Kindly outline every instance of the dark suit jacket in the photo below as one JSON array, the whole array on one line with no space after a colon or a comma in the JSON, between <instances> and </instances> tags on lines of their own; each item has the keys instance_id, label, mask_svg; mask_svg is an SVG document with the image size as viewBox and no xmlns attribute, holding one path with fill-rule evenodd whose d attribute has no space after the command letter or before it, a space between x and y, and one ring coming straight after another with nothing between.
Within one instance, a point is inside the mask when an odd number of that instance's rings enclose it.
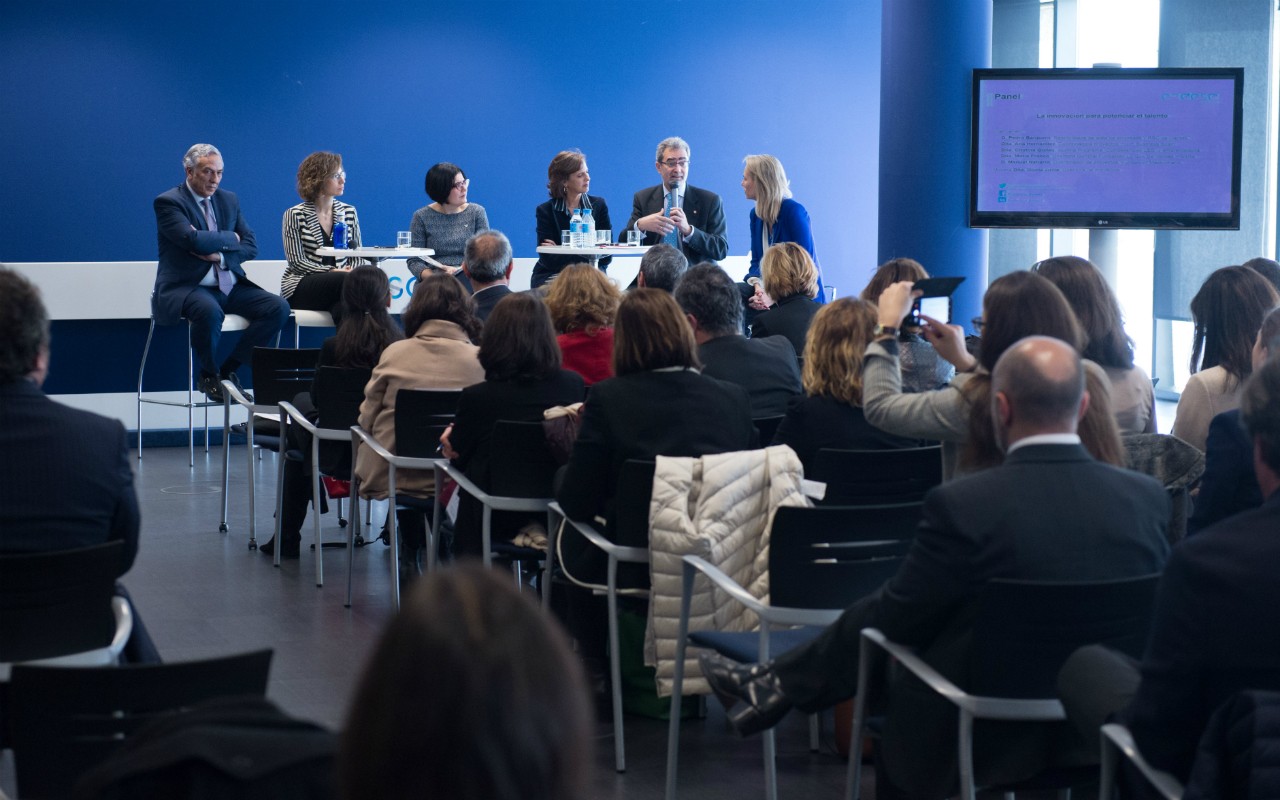
<instances>
[{"instance_id":1,"label":"dark suit jacket","mask_svg":"<svg viewBox=\"0 0 1280 800\"><path fill-rule=\"evenodd\" d=\"M236 275L238 283L248 281L241 264L257 256L256 239L240 212L238 200L235 194L219 189L213 194L212 200L218 231L209 230L202 212L184 183L159 195L153 203L157 222L158 244L158 268L155 286L155 310L158 324L175 324L180 320L184 300L199 284L214 264L199 258L195 254L221 253L228 269Z\"/></svg>"},{"instance_id":2,"label":"dark suit jacket","mask_svg":"<svg viewBox=\"0 0 1280 800\"><path fill-rule=\"evenodd\" d=\"M1205 452L1205 468L1194 504L1194 511L1188 522L1187 531L1189 535L1237 513L1259 506L1263 501L1253 466L1253 443L1243 426L1238 408L1215 416L1210 423Z\"/></svg>"},{"instance_id":3,"label":"dark suit jacket","mask_svg":"<svg viewBox=\"0 0 1280 800\"><path fill-rule=\"evenodd\" d=\"M900 570L878 592L856 603L812 645L783 654L775 663L785 691L805 709L822 707L849 696L856 688L858 637L862 627L878 627L892 640L916 648L925 660L963 688L969 684L969 649L975 602L984 583L995 578L1053 581L1109 580L1160 572L1168 555L1166 532L1171 503L1161 484L1147 476L1098 462L1076 445L1029 445L1016 450L999 466L945 483L926 495L921 525ZM883 750L886 774L898 788L916 797L943 797L953 792L957 778L955 709L912 679L899 676L890 684ZM1048 744L1067 727L1033 736L1025 726L1011 730L981 723L975 737L975 761L980 781L1026 779L1044 766Z\"/></svg>"},{"instance_id":4,"label":"dark suit jacket","mask_svg":"<svg viewBox=\"0 0 1280 800\"><path fill-rule=\"evenodd\" d=\"M1130 727L1144 756L1152 765L1186 779L1200 737L1213 711L1239 689L1280 689L1280 579L1280 492L1273 493L1260 507L1228 518L1177 544L1159 585L1152 635L1141 666L1141 680L1136 696L1118 718Z\"/></svg>"},{"instance_id":5,"label":"dark suit jacket","mask_svg":"<svg viewBox=\"0 0 1280 800\"><path fill-rule=\"evenodd\" d=\"M501 299L512 293L507 285L500 284L480 291L473 295L475 306L475 316L482 321L486 320L494 308Z\"/></svg>"},{"instance_id":6,"label":"dark suit jacket","mask_svg":"<svg viewBox=\"0 0 1280 800\"><path fill-rule=\"evenodd\" d=\"M897 436L875 427L867 422L861 408L847 404L829 396L819 395L799 399L794 402L777 429L772 443L789 445L800 459L806 475L810 474L818 450L823 448L869 450L895 449L921 446L921 441Z\"/></svg>"},{"instance_id":7,"label":"dark suit jacket","mask_svg":"<svg viewBox=\"0 0 1280 800\"><path fill-rule=\"evenodd\" d=\"M705 375L740 385L746 389L750 398L753 417L784 416L793 399L802 393L801 378L796 353L789 342L783 337L773 337L762 339L748 339L740 335L734 334L716 338L699 345L698 354Z\"/></svg>"},{"instance_id":8,"label":"dark suit jacket","mask_svg":"<svg viewBox=\"0 0 1280 800\"><path fill-rule=\"evenodd\" d=\"M561 231L569 229L572 214L556 210L554 200L548 200L535 209L537 242L540 246L544 240L560 243ZM544 276L549 277L559 273L564 267L586 260L577 256L540 254L538 261L534 264L534 281L545 282ZM597 230L613 230L607 205L603 197L588 195L591 206L593 220ZM611 256L598 259L597 266L604 270L611 262ZM541 283L535 283L535 287Z\"/></svg>"},{"instance_id":9,"label":"dark suit jacket","mask_svg":"<svg viewBox=\"0 0 1280 800\"><path fill-rule=\"evenodd\" d=\"M819 304L806 296L797 294L781 299L769 310L756 316L752 322L751 333L752 338L762 338L770 336L783 336L790 341L797 355L803 354L808 331L814 316L820 308Z\"/></svg>"},{"instance_id":10,"label":"dark suit jacket","mask_svg":"<svg viewBox=\"0 0 1280 800\"><path fill-rule=\"evenodd\" d=\"M721 198L715 193L686 184L682 207L690 224L694 229L688 240L682 243L682 249L691 266L704 260L719 261L728 256L725 218ZM659 212L664 209L666 189L660 184L637 192L633 198L633 210L624 230L632 229L640 217ZM662 237L647 231L641 243L647 246L659 243Z\"/></svg>"},{"instance_id":11,"label":"dark suit jacket","mask_svg":"<svg viewBox=\"0 0 1280 800\"><path fill-rule=\"evenodd\" d=\"M0 553L27 553L79 548L119 540L125 543L120 575L130 569L137 552L140 519L124 426L119 421L56 403L27 379L0 386Z\"/></svg>"}]
</instances>

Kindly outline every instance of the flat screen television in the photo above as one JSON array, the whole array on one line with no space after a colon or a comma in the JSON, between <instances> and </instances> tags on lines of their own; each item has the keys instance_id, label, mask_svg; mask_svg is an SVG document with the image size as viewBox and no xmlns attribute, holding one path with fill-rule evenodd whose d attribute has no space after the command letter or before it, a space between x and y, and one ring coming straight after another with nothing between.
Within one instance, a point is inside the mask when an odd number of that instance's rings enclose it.
<instances>
[{"instance_id":1,"label":"flat screen television","mask_svg":"<svg viewBox=\"0 0 1280 800\"><path fill-rule=\"evenodd\" d=\"M1159 69L1092 68L1088 69L980 69L973 72L969 225L973 227L1056 228L1239 229L1243 70L1239 68L1181 68Z\"/></svg>"}]
</instances>

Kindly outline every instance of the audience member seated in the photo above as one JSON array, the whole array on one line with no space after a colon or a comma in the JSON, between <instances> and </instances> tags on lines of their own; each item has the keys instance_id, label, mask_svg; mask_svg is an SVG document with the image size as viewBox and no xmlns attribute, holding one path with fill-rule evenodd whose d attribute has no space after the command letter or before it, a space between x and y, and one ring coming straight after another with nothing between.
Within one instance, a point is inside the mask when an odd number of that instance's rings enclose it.
<instances>
[{"instance_id":1,"label":"audience member seated","mask_svg":"<svg viewBox=\"0 0 1280 800\"><path fill-rule=\"evenodd\" d=\"M347 800L415 800L428 797L497 800L584 800L589 792L592 757L591 715L583 675L560 628L514 589L509 578L473 565L440 570L426 577L406 595L403 606L387 626L366 665L351 703L338 758L338 795Z\"/></svg>"},{"instance_id":2,"label":"audience member seated","mask_svg":"<svg viewBox=\"0 0 1280 800\"><path fill-rule=\"evenodd\" d=\"M1263 257L1256 257L1244 262L1242 266L1248 267L1255 270L1271 283L1274 289L1280 294L1280 263L1276 262L1275 260Z\"/></svg>"},{"instance_id":3,"label":"audience member seated","mask_svg":"<svg viewBox=\"0 0 1280 800\"><path fill-rule=\"evenodd\" d=\"M462 267L472 286L476 317L483 323L500 300L511 293L508 283L514 265L511 245L507 237L499 231L490 229L476 234L466 242L464 259Z\"/></svg>"},{"instance_id":4,"label":"audience member seated","mask_svg":"<svg viewBox=\"0 0 1280 800\"><path fill-rule=\"evenodd\" d=\"M388 277L380 268L362 267L352 270L343 287L342 302L349 313L344 316L335 336L326 338L322 344L318 367L362 368L372 370L378 363L385 349L392 343L403 339L403 333L389 315L390 289ZM310 475L312 467L310 435L299 426L290 425L290 447L300 450L304 456L304 461L286 460L284 466L281 525L281 558L295 558L299 556L302 527L312 495ZM312 391L294 397L293 405L314 421L318 416ZM274 555L274 538L258 548L264 555Z\"/></svg>"},{"instance_id":5,"label":"audience member seated","mask_svg":"<svg viewBox=\"0 0 1280 800\"><path fill-rule=\"evenodd\" d=\"M1073 344L1036 335L1012 344L993 367L991 416L1009 456L1003 465L938 486L926 495L921 523L900 570L880 590L854 604L818 638L763 665L741 666L716 656L703 656L704 672L721 699L734 699L729 720L744 735L775 725L792 706L811 714L850 697L857 688L860 632L865 627L877 627L891 640L913 648L927 662L965 688L974 601L989 580L1080 581L1124 579L1160 572L1169 553L1165 534L1171 504L1162 486L1150 477L1098 462L1081 445L1075 429L1089 402L1081 360ZM903 675L888 680L887 709L876 778L879 797L942 798L956 793L956 708ZM974 744L978 784L1023 780L1049 765L1095 761L1099 750L1071 740L1069 726L1045 726L1036 731L987 728Z\"/></svg>"},{"instance_id":6,"label":"audience member seated","mask_svg":"<svg viewBox=\"0 0 1280 800\"><path fill-rule=\"evenodd\" d=\"M1059 677L1059 688L1069 716L1095 742L1099 726L1115 711L1117 720L1129 727L1146 762L1186 783L1200 738L1213 711L1237 692L1245 689L1280 690L1280 643L1273 633L1280 625L1280 584L1275 577L1280 565L1280 425L1280 361L1272 357L1247 380L1241 400L1241 417L1255 450L1254 469L1265 500L1260 507L1227 518L1182 541L1173 551L1158 590L1152 633L1140 666L1123 656L1098 646L1080 649L1067 663Z\"/></svg>"},{"instance_id":7,"label":"audience member seated","mask_svg":"<svg viewBox=\"0 0 1280 800\"><path fill-rule=\"evenodd\" d=\"M500 421L542 422L544 409L583 401L584 385L580 374L560 368L561 357L548 311L536 293L511 294L498 303L483 329L478 357L485 374L485 381L464 389L458 403L456 419L442 437L442 453L482 489L490 489L490 447L495 424ZM453 550L455 556L482 556L482 506L465 492L460 499ZM492 542L511 540L523 524L530 522L530 514L495 511L491 521ZM545 513L539 521L545 523Z\"/></svg>"},{"instance_id":8,"label":"audience member seated","mask_svg":"<svg viewBox=\"0 0 1280 800\"><path fill-rule=\"evenodd\" d=\"M359 424L390 452L395 453L395 410L397 393L402 389L461 389L484 380L484 372L477 357L478 348L471 341L479 336L480 322L474 317L472 300L460 282L444 272L433 272L420 281L402 318L407 338L386 347L365 390L365 399L360 408ZM387 464L362 445L358 452L355 471L359 478L361 496L383 500L388 497ZM425 527L421 513L399 514L400 539L407 558L401 563L412 563L425 541ZM414 497L431 497L434 490L434 478L431 470L402 470L397 472L397 493Z\"/></svg>"},{"instance_id":9,"label":"audience member seated","mask_svg":"<svg viewBox=\"0 0 1280 800\"><path fill-rule=\"evenodd\" d=\"M759 339L748 339L742 335L742 304L739 292L731 278L718 265L705 262L689 269L676 285L675 297L692 326L704 375L735 383L745 388L750 398L752 416L757 418L784 416L791 401L802 392L800 373L796 352L786 337L778 336Z\"/></svg>"},{"instance_id":10,"label":"audience member seated","mask_svg":"<svg viewBox=\"0 0 1280 800\"><path fill-rule=\"evenodd\" d=\"M281 294L293 309L328 311L337 326L343 318L342 291L347 275L353 267L369 264L369 260L357 258L341 259L342 265L332 257L321 257L315 252L322 247L332 247L335 221L346 224L349 246L355 248L362 244L356 207L336 200L345 190L346 175L340 154L320 151L310 154L300 164L297 174L297 192L304 202L286 210L282 223L283 241L287 265L281 279Z\"/></svg>"},{"instance_id":11,"label":"audience member seated","mask_svg":"<svg viewBox=\"0 0 1280 800\"><path fill-rule=\"evenodd\" d=\"M792 243L803 249L815 264L815 291L810 297L821 303L826 301L822 278L816 266L817 259L808 212L803 205L793 199L789 181L780 160L771 155L747 155L744 160L743 178L741 183L746 199L755 201L749 215L749 228L751 235L751 256L749 270L743 280L754 292L748 299L748 324L754 324L752 312L767 310L781 296L771 294L763 279L763 257L767 247L783 243Z\"/></svg>"},{"instance_id":12,"label":"audience member seated","mask_svg":"<svg viewBox=\"0 0 1280 800\"><path fill-rule=\"evenodd\" d=\"M1195 327L1190 369L1192 374L1181 394L1172 430L1173 434L1203 451L1206 446L1209 423L1216 415L1239 407L1241 385L1251 372L1251 349L1266 312L1280 304L1280 297L1268 281L1250 267L1228 266L1211 273L1189 304Z\"/></svg>"},{"instance_id":13,"label":"audience member seated","mask_svg":"<svg viewBox=\"0 0 1280 800\"><path fill-rule=\"evenodd\" d=\"M417 210L412 217L410 228L412 247L433 249L436 253L428 260L411 256L405 264L410 272L421 281L430 271L441 271L457 275L464 258L465 243L474 235L490 228L484 206L468 201L469 180L459 166L445 161L434 165L427 171L424 181L425 192L433 202Z\"/></svg>"},{"instance_id":14,"label":"audience member seated","mask_svg":"<svg viewBox=\"0 0 1280 800\"><path fill-rule=\"evenodd\" d=\"M863 300L842 298L819 308L811 326L804 353L803 382L805 398L793 404L774 436L773 444L785 444L795 450L807 474L811 473L816 454L820 448L875 450L917 446L921 442L896 436L877 429L866 421L861 408L863 355L872 336L876 318L876 306Z\"/></svg>"},{"instance_id":15,"label":"audience member seated","mask_svg":"<svg viewBox=\"0 0 1280 800\"><path fill-rule=\"evenodd\" d=\"M634 286L660 289L670 292L674 291L675 284L688 268L688 260L680 250L668 244L660 243L652 246L642 257Z\"/></svg>"},{"instance_id":16,"label":"audience member seated","mask_svg":"<svg viewBox=\"0 0 1280 800\"><path fill-rule=\"evenodd\" d=\"M1205 453L1205 468L1194 503L1194 510L1188 521L1188 534L1192 534L1216 522L1262 504L1262 496L1253 465L1253 442L1243 426L1239 408L1215 416L1210 424ZM1264 319L1251 353L1251 370L1256 371L1280 351L1280 309L1273 309Z\"/></svg>"},{"instance_id":17,"label":"audience member seated","mask_svg":"<svg viewBox=\"0 0 1280 800\"><path fill-rule=\"evenodd\" d=\"M903 392L912 393L939 389L949 384L955 375L955 367L939 356L937 352L920 334L920 328L909 324L909 318L904 318L899 324L899 358ZM870 281L859 296L862 300L875 304L888 286L901 281L915 282L930 277L921 264L911 258L896 258L888 261L878 267Z\"/></svg>"},{"instance_id":18,"label":"audience member seated","mask_svg":"<svg viewBox=\"0 0 1280 800\"><path fill-rule=\"evenodd\" d=\"M804 353L805 338L811 323L820 306L814 299L817 293L817 268L806 251L798 245L788 242L773 245L766 251L761 263L761 267L765 298L772 301L767 310L755 317L751 325L752 339L779 335L788 338L797 353Z\"/></svg>"},{"instance_id":19,"label":"audience member seated","mask_svg":"<svg viewBox=\"0 0 1280 800\"><path fill-rule=\"evenodd\" d=\"M1086 259L1074 256L1047 258L1033 266L1032 270L1048 279L1062 291L1080 323L1086 338L1083 356L1103 368L1110 382L1113 411L1118 426L1123 433L1157 433L1153 385L1145 372L1134 364L1133 341L1125 331L1119 304L1113 291L1097 268Z\"/></svg>"},{"instance_id":20,"label":"audience member seated","mask_svg":"<svg viewBox=\"0 0 1280 800\"><path fill-rule=\"evenodd\" d=\"M896 435L942 442L944 481L961 472L971 472L998 464L1002 458L989 413L991 390L990 370L1008 347L1028 335L1052 336L1079 348L1085 341L1080 327L1063 294L1046 279L1029 271L1006 274L992 283L984 296L984 336L979 360L965 350L962 328L955 325L926 324L922 331L925 339L936 348L940 355L958 368L956 378L944 389L911 394L901 392L896 325L908 314L913 298L912 280L889 285L879 300L877 334L865 353L862 409L870 424ZM1081 424L1080 435L1087 450L1098 460L1123 467L1126 459L1106 398L1107 380L1100 368L1086 361L1086 386L1092 398Z\"/></svg>"},{"instance_id":21,"label":"audience member seated","mask_svg":"<svg viewBox=\"0 0 1280 800\"><path fill-rule=\"evenodd\" d=\"M590 177L585 155L578 150L566 150L557 154L548 166L547 188L550 199L536 207L536 233L539 246L561 246L561 231L569 229L574 212L590 211L595 230L613 230L607 205L603 197L589 195ZM555 279L565 267L578 262L579 257L570 255L540 254L531 275L531 288L535 289ZM599 269L604 270L612 260L610 256L598 260ZM596 243L592 242L587 247L594 247Z\"/></svg>"},{"instance_id":22,"label":"audience member seated","mask_svg":"<svg viewBox=\"0 0 1280 800\"><path fill-rule=\"evenodd\" d=\"M37 289L22 275L0 266L0 554L7 555L77 549L119 540L124 543L120 575L131 569L138 551L140 518L129 459L126 432L120 421L56 403L40 390L49 369L50 328L48 314ZM126 661L138 663L161 661L135 608L132 633L123 654ZM117 584L117 593L128 599L127 591Z\"/></svg>"},{"instance_id":23,"label":"audience member seated","mask_svg":"<svg viewBox=\"0 0 1280 800\"><path fill-rule=\"evenodd\" d=\"M545 300L558 335L557 340L563 356L563 366L580 374L587 386L613 376L614 320L622 294L604 273L588 264L581 263L564 267L550 287Z\"/></svg>"}]
</instances>

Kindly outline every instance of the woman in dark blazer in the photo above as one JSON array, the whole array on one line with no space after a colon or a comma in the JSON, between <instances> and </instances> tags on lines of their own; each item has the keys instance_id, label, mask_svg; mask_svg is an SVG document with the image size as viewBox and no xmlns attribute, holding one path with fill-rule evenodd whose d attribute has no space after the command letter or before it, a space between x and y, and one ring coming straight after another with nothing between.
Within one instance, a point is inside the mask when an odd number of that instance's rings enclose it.
<instances>
[{"instance_id":1,"label":"woman in dark blazer","mask_svg":"<svg viewBox=\"0 0 1280 800\"><path fill-rule=\"evenodd\" d=\"M765 296L773 299L774 303L769 310L755 317L751 324L751 337L756 338L777 335L784 336L791 342L797 354L805 353L806 337L815 315L821 307L813 298L817 296L817 268L808 253L797 244L788 242L771 246L762 258L761 269Z\"/></svg>"},{"instance_id":2,"label":"woman in dark blazer","mask_svg":"<svg viewBox=\"0 0 1280 800\"><path fill-rule=\"evenodd\" d=\"M577 150L559 152L549 165L547 187L550 199L536 208L536 232L539 246L559 246L561 242L561 231L569 229L574 210L590 209L596 230L612 230L607 205L602 197L588 195L590 178L585 155ZM542 254L532 270L531 287L535 289L553 279L565 266L583 261L582 257ZM612 258L601 258L597 265L604 270Z\"/></svg>"},{"instance_id":3,"label":"woman in dark blazer","mask_svg":"<svg viewBox=\"0 0 1280 800\"><path fill-rule=\"evenodd\" d=\"M454 423L447 428L441 440L443 453L483 490L490 487L490 449L492 435L497 421L541 421L547 408L581 402L584 395L584 382L579 374L561 368L561 356L548 310L534 292L509 294L496 305L483 329L478 357L487 377L484 382L465 388L460 395ZM482 556L482 507L472 496L462 495L455 529L454 556ZM522 513L494 512L491 531L494 541L509 540L530 517Z\"/></svg>"}]
</instances>

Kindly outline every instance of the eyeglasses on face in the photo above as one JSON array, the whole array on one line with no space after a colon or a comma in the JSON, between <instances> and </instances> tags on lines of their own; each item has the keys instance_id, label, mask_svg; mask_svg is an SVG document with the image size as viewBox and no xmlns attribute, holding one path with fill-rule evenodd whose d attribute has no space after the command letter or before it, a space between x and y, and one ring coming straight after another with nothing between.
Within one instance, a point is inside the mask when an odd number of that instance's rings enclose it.
<instances>
[{"instance_id":1,"label":"eyeglasses on face","mask_svg":"<svg viewBox=\"0 0 1280 800\"><path fill-rule=\"evenodd\" d=\"M338 171L331 175L330 179L337 181L345 181L347 174L345 171Z\"/></svg>"},{"instance_id":2,"label":"eyeglasses on face","mask_svg":"<svg viewBox=\"0 0 1280 800\"><path fill-rule=\"evenodd\" d=\"M690 160L687 158L682 158L678 159L668 159L657 162L669 168L686 167L688 166Z\"/></svg>"},{"instance_id":3,"label":"eyeglasses on face","mask_svg":"<svg viewBox=\"0 0 1280 800\"><path fill-rule=\"evenodd\" d=\"M452 188L455 190L463 189L469 187L470 183L470 179L464 179L462 180L456 181L452 184Z\"/></svg>"}]
</instances>

